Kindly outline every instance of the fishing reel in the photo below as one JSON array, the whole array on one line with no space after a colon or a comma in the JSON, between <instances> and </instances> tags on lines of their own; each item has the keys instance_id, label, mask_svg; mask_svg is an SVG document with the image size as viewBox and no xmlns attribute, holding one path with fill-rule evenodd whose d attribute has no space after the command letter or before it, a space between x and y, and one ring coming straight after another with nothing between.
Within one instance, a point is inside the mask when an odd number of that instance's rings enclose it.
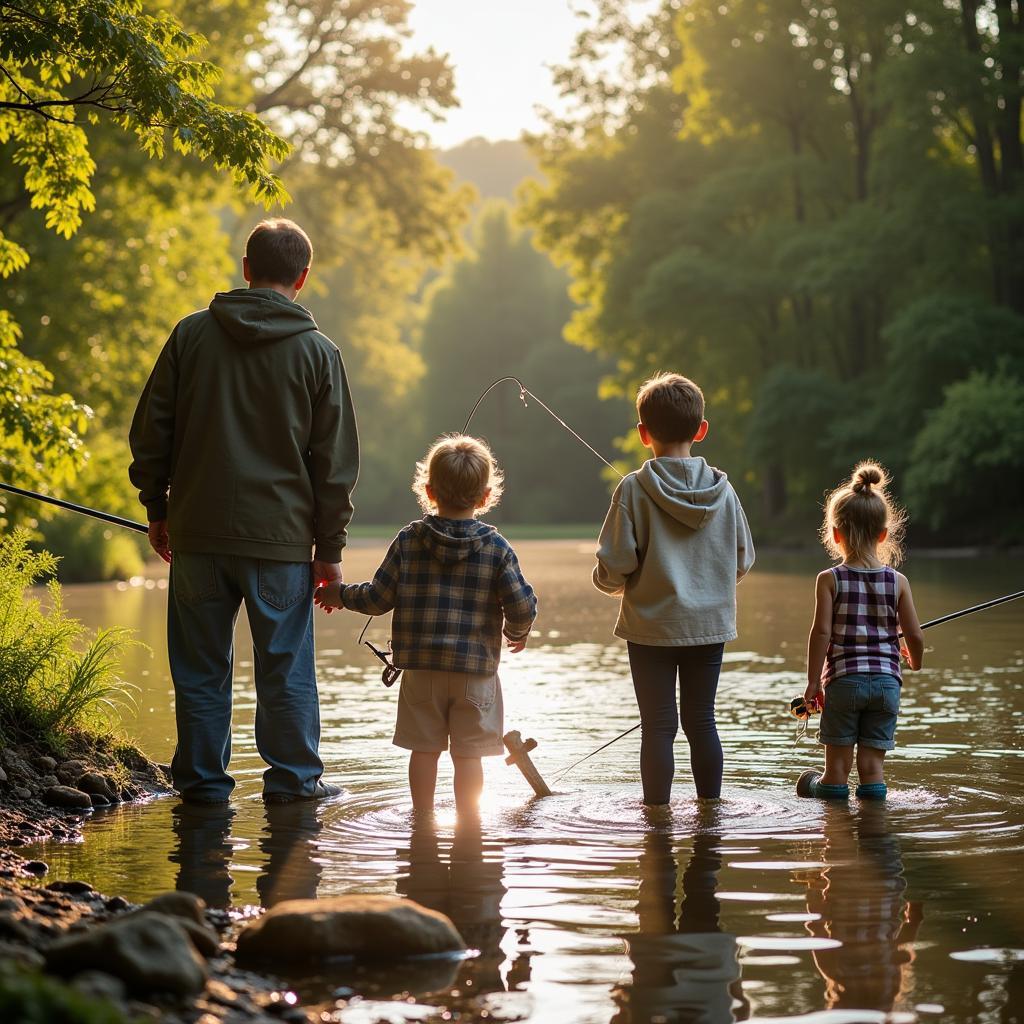
<instances>
[{"instance_id":1,"label":"fishing reel","mask_svg":"<svg viewBox=\"0 0 1024 1024\"><path fill-rule=\"evenodd\" d=\"M798 722L795 744L799 744L807 732L811 716L821 713L824 705L822 694L818 694L809 700L802 696L796 697L791 700L789 706L789 712Z\"/></svg>"},{"instance_id":2,"label":"fishing reel","mask_svg":"<svg viewBox=\"0 0 1024 1024\"><path fill-rule=\"evenodd\" d=\"M390 653L381 650L369 641L362 641L382 663L384 667L382 671L382 681L385 687L391 687L400 677L402 673L402 669L398 668L391 662Z\"/></svg>"},{"instance_id":3,"label":"fishing reel","mask_svg":"<svg viewBox=\"0 0 1024 1024\"><path fill-rule=\"evenodd\" d=\"M811 715L820 714L823 708L823 701L821 695L819 694L809 700L806 699L802 696L794 698L790 701L789 711L791 715L799 720L805 721L809 719Z\"/></svg>"}]
</instances>

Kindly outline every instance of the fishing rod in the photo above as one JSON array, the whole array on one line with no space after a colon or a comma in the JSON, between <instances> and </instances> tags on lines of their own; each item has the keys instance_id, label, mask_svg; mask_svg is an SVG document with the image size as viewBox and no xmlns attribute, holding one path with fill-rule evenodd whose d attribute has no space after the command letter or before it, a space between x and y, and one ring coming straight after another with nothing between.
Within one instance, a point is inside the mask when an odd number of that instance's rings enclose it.
<instances>
[{"instance_id":1,"label":"fishing rod","mask_svg":"<svg viewBox=\"0 0 1024 1024\"><path fill-rule=\"evenodd\" d=\"M528 407L527 397L532 399L572 436L576 439L604 464L621 478L623 474L541 399L524 385L519 378L509 375L495 379L481 393L472 407L460 433L466 434L480 406L490 393L501 384L510 382L519 387L519 397L524 407ZM402 672L392 664L390 652L382 650L364 638L374 616L368 616L356 644L364 644L383 665L382 680L388 688L397 680Z\"/></svg>"},{"instance_id":2,"label":"fishing rod","mask_svg":"<svg viewBox=\"0 0 1024 1024\"><path fill-rule=\"evenodd\" d=\"M148 526L144 524L109 513L83 506L47 495L0 482L0 490L24 497L34 499L70 511L144 534L148 534Z\"/></svg>"},{"instance_id":3,"label":"fishing rod","mask_svg":"<svg viewBox=\"0 0 1024 1024\"><path fill-rule=\"evenodd\" d=\"M998 606L1024 597L1024 589L938 617L920 625L922 630L946 623L968 615ZM639 729L642 723L637 723L614 738L561 771L554 776L553 782L557 782L575 768L600 752ZM902 639L902 633L897 636Z\"/></svg>"}]
</instances>

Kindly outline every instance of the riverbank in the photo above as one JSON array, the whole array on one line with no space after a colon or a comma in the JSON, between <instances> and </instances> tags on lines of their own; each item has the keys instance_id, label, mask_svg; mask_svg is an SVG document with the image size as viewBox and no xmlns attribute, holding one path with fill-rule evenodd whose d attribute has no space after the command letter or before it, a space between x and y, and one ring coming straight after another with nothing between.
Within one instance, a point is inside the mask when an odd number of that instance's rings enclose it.
<instances>
[{"instance_id":1,"label":"riverbank","mask_svg":"<svg viewBox=\"0 0 1024 1024\"><path fill-rule=\"evenodd\" d=\"M309 1020L292 993L274 979L234 968L225 936L240 915L206 908L203 901L186 893L165 893L144 906L100 893L87 881L76 879L48 881L49 865L20 856L19 847L44 839L73 842L82 840L82 826L95 807L156 798L172 793L163 769L135 748L109 739L79 739L71 742L60 759L27 744L0 750L0 1018L25 1024L48 1024L57 1018L70 1024L117 1024L148 1019L166 1024L235 1024Z\"/></svg>"}]
</instances>

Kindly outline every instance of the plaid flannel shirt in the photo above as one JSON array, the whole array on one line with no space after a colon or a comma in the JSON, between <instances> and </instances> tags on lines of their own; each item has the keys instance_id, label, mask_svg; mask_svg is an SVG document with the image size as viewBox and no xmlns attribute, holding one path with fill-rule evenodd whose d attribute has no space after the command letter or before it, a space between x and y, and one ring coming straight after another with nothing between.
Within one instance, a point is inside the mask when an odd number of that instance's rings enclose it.
<instances>
[{"instance_id":1,"label":"plaid flannel shirt","mask_svg":"<svg viewBox=\"0 0 1024 1024\"><path fill-rule=\"evenodd\" d=\"M511 641L526 639L536 618L537 602L532 588L524 578L511 545L494 527L474 520L455 520L429 515L408 525L396 536L372 581L342 586L340 597L344 608L370 615L381 615L393 610L392 633L393 663L401 669L428 669L481 674L495 672L500 658L502 634Z\"/></svg>"},{"instance_id":2,"label":"plaid flannel shirt","mask_svg":"<svg viewBox=\"0 0 1024 1024\"><path fill-rule=\"evenodd\" d=\"M869 570L840 565L832 568L835 585L832 634L822 673L822 683L826 684L833 679L852 674L888 674L902 683L898 635L898 575L890 566Z\"/></svg>"}]
</instances>

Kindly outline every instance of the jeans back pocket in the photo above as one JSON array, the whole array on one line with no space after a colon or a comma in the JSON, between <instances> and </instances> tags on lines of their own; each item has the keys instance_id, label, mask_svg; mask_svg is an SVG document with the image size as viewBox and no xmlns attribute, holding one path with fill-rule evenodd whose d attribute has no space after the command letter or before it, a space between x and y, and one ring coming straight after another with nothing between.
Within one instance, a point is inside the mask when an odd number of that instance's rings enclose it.
<instances>
[{"instance_id":1,"label":"jeans back pocket","mask_svg":"<svg viewBox=\"0 0 1024 1024\"><path fill-rule=\"evenodd\" d=\"M310 563L297 563L270 561L261 559L258 564L258 590L260 598L278 610L285 610L296 604L303 596L312 592L312 568Z\"/></svg>"},{"instance_id":2,"label":"jeans back pocket","mask_svg":"<svg viewBox=\"0 0 1024 1024\"><path fill-rule=\"evenodd\" d=\"M493 676L488 677L474 677L466 680L465 699L480 709L489 708L495 701L497 685L497 679Z\"/></svg>"},{"instance_id":3,"label":"jeans back pocket","mask_svg":"<svg viewBox=\"0 0 1024 1024\"><path fill-rule=\"evenodd\" d=\"M195 605L215 597L218 591L215 556L206 554L184 553L175 553L171 565L171 585L175 599L183 601L186 605Z\"/></svg>"}]
</instances>

